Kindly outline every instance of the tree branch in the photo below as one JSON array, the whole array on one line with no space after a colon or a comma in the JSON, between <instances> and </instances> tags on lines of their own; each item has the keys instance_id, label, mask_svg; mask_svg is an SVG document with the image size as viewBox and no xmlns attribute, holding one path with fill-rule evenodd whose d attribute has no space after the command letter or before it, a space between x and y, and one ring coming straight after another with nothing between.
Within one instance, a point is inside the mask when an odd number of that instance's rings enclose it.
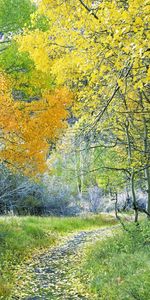
<instances>
[{"instance_id":1,"label":"tree branch","mask_svg":"<svg viewBox=\"0 0 150 300\"><path fill-rule=\"evenodd\" d=\"M92 15L93 15L93 16L97 21L98 19L98 18L96 14L94 13L93 9L89 8L82 0L79 0L79 1L84 8Z\"/></svg>"}]
</instances>

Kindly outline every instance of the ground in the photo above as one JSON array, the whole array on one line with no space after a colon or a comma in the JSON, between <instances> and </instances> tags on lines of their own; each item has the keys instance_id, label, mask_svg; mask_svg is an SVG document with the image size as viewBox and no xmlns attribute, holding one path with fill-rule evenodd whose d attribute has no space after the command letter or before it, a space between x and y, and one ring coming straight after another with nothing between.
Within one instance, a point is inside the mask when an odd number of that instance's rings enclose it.
<instances>
[{"instance_id":1,"label":"ground","mask_svg":"<svg viewBox=\"0 0 150 300\"><path fill-rule=\"evenodd\" d=\"M17 272L18 287L14 289L12 299L37 300L39 299L48 300L48 299L55 300L59 299L64 300L73 300L77 299L90 300L96 299L96 295L87 293L85 288L81 282L81 273L79 277L80 267L80 263L84 258L84 248L98 240L104 239L109 236L113 236L114 228L116 232L116 226L112 226L111 228L104 228L87 231L80 231L80 232L65 238L61 243L61 244L47 251L41 255L36 256L29 262L20 270L19 275Z\"/></svg>"}]
</instances>

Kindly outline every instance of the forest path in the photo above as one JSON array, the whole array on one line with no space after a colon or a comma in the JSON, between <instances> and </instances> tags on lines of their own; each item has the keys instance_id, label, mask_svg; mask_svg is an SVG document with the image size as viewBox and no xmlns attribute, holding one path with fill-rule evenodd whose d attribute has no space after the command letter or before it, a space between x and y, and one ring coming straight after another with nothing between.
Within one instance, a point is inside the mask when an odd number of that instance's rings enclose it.
<instances>
[{"instance_id":1,"label":"forest path","mask_svg":"<svg viewBox=\"0 0 150 300\"><path fill-rule=\"evenodd\" d=\"M64 238L64 240L62 244L55 247L38 256L33 258L32 262L28 263L25 267L21 272L20 278L18 278L18 286L17 290L13 292L13 295L11 299L36 300L42 299L45 300L77 300L81 299L86 300L91 300L95 299L93 295L89 295L84 287L80 281L78 275L80 271L80 263L84 258L84 250L86 246L91 244L99 240L105 239L113 234L117 226L110 226L112 227L103 228L87 231L81 231L73 235Z\"/></svg>"}]
</instances>

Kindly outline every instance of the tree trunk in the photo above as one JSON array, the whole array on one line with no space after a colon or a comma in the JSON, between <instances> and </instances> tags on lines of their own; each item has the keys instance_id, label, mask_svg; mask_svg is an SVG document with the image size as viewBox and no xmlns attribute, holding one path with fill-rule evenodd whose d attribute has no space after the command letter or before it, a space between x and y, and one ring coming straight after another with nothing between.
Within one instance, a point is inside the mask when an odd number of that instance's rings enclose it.
<instances>
[{"instance_id":1,"label":"tree trunk","mask_svg":"<svg viewBox=\"0 0 150 300\"><path fill-rule=\"evenodd\" d=\"M148 160L148 162L150 161L149 146L149 142L148 131L147 122L149 122L149 118L148 121L144 115L143 116L143 121L144 133L144 137L143 141L144 145L144 154L146 163L146 165ZM150 169L147 165L147 168L145 170L145 178L147 182L147 188L148 202L147 209L148 215L147 215L149 220L150 218ZM141 92L140 95L140 103L143 110L144 110L144 106Z\"/></svg>"},{"instance_id":2,"label":"tree trunk","mask_svg":"<svg viewBox=\"0 0 150 300\"><path fill-rule=\"evenodd\" d=\"M82 183L80 174L80 170L78 164L78 159L77 154L74 150L74 160L75 164L74 162L75 172L76 184L78 193L79 199L82 200Z\"/></svg>"},{"instance_id":3,"label":"tree trunk","mask_svg":"<svg viewBox=\"0 0 150 300\"><path fill-rule=\"evenodd\" d=\"M134 179L135 175L133 171L132 170L131 179L131 186L132 196L133 202L133 206L135 213L135 221L137 224L138 220L138 208L136 200L135 188L134 183Z\"/></svg>"},{"instance_id":4,"label":"tree trunk","mask_svg":"<svg viewBox=\"0 0 150 300\"><path fill-rule=\"evenodd\" d=\"M132 196L133 206L135 213L135 221L137 224L138 220L138 208L136 200L136 196L135 191L134 181L135 175L133 167L132 168L131 177L130 181L131 179L131 188ZM128 147L128 161L130 167L132 163L132 153L131 144L129 132L129 121L126 126L126 132Z\"/></svg>"},{"instance_id":5,"label":"tree trunk","mask_svg":"<svg viewBox=\"0 0 150 300\"><path fill-rule=\"evenodd\" d=\"M149 215L148 216L149 220L150 218L149 214L150 216L150 170L148 167L146 170L147 183L147 187L148 199L148 203L147 210Z\"/></svg>"},{"instance_id":6,"label":"tree trunk","mask_svg":"<svg viewBox=\"0 0 150 300\"><path fill-rule=\"evenodd\" d=\"M118 214L118 194L116 191L115 196L115 214L116 218L120 223L125 231L128 231L124 223L121 218Z\"/></svg>"},{"instance_id":7,"label":"tree trunk","mask_svg":"<svg viewBox=\"0 0 150 300\"><path fill-rule=\"evenodd\" d=\"M148 150L149 150L148 147L148 130L146 121L145 117L143 117L144 127L144 147L145 155L146 159L148 155L149 157ZM147 210L150 215L150 170L148 166L145 170L146 179L147 183L147 189L148 199L148 203ZM150 218L149 215L148 218Z\"/></svg>"}]
</instances>

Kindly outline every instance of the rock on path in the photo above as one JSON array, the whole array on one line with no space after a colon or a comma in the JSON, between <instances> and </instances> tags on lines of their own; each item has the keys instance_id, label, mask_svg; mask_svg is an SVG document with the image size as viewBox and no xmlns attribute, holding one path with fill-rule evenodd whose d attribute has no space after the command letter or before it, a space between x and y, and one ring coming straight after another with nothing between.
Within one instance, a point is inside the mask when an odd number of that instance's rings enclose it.
<instances>
[{"instance_id":1,"label":"rock on path","mask_svg":"<svg viewBox=\"0 0 150 300\"><path fill-rule=\"evenodd\" d=\"M19 300L17 299L30 300L79 300L79 299L86 300L93 300L95 295L89 295L84 287L80 281L78 274L80 270L80 262L82 258L83 260L84 247L98 240L103 239L111 235L112 235L113 229L117 226L113 226L110 228L103 228L90 231L81 231L70 237L65 238L65 241L60 245L50 250L47 250L45 253L33 258L32 262L28 263L25 267L18 279L18 286L13 293L12 299Z\"/></svg>"}]
</instances>

